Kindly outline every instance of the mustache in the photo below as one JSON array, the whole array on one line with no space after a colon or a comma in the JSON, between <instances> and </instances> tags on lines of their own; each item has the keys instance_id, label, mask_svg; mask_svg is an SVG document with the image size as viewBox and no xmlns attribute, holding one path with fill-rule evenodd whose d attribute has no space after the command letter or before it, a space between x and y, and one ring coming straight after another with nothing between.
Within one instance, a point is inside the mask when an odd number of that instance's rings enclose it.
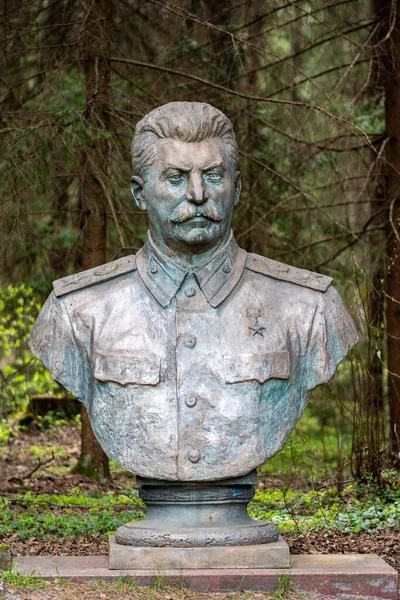
<instances>
[{"instance_id":1,"label":"mustache","mask_svg":"<svg viewBox=\"0 0 400 600\"><path fill-rule=\"evenodd\" d=\"M175 223L182 223L194 217L203 217L216 222L221 221L223 217L214 202L209 199L204 204L197 206L186 201L182 202L173 212L170 218L171 221Z\"/></svg>"}]
</instances>

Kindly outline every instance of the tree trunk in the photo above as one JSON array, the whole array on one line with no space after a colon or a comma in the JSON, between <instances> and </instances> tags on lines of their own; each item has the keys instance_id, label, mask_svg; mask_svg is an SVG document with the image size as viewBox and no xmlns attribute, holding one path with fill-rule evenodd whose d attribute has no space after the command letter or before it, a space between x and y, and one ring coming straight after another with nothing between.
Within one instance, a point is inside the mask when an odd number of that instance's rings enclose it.
<instances>
[{"instance_id":1,"label":"tree trunk","mask_svg":"<svg viewBox=\"0 0 400 600\"><path fill-rule=\"evenodd\" d=\"M386 63L385 100L386 134L388 139L386 159L387 165L387 195L388 211L387 276L386 283L387 305L388 391L390 412L391 444L395 463L399 464L400 460L400 331L400 239L399 235L400 215L400 25L399 12L392 3L388 1L386 15L384 15L388 38L386 42Z\"/></svg>"},{"instance_id":2,"label":"tree trunk","mask_svg":"<svg viewBox=\"0 0 400 600\"><path fill-rule=\"evenodd\" d=\"M81 191L83 241L82 269L90 269L106 262L107 222L107 175L109 163L109 144L106 135L109 124L108 106L110 87L110 72L109 61L111 41L112 5L111 0L98 0L87 4L87 14L84 38L84 69L86 77L86 123L89 142L83 153L80 191ZM81 445L81 453L78 464L74 470L99 479L106 479L110 477L108 458L99 445L93 433L86 409L82 404L81 417L82 422Z\"/></svg>"}]
</instances>

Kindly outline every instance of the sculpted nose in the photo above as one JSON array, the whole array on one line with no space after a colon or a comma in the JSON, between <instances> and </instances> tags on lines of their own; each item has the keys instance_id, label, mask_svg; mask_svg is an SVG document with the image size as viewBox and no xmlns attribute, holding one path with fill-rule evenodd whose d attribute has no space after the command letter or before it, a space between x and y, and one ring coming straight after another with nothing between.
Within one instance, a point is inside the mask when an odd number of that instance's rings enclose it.
<instances>
[{"instance_id":1,"label":"sculpted nose","mask_svg":"<svg viewBox=\"0 0 400 600\"><path fill-rule=\"evenodd\" d=\"M188 190L186 198L188 201L193 202L197 204L201 204L207 199L206 197L203 179L202 179L201 175L193 174L189 178Z\"/></svg>"}]
</instances>

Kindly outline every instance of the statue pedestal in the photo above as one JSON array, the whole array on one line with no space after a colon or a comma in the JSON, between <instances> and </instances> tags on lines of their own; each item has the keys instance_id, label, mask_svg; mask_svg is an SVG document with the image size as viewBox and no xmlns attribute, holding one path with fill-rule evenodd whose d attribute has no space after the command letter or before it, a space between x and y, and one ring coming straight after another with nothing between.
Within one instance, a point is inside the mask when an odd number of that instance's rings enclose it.
<instances>
[{"instance_id":1,"label":"statue pedestal","mask_svg":"<svg viewBox=\"0 0 400 600\"><path fill-rule=\"evenodd\" d=\"M181 548L177 547L154 547L126 546L115 543L115 536L109 536L109 568L113 570L131 570L142 569L162 572L170 570L193 569L286 569L290 567L289 547L281 536L274 542L263 544L243 546L228 546L194 547Z\"/></svg>"},{"instance_id":2,"label":"statue pedestal","mask_svg":"<svg viewBox=\"0 0 400 600\"><path fill-rule=\"evenodd\" d=\"M134 586L155 586L162 579L163 585L176 585L199 592L206 593L208 599L212 592L238 592L245 590L260 592L263 596L281 589L282 575L286 575L298 593L306 598L319 598L326 600L343 600L350 597L354 600L398 600L398 572L375 555L341 554L337 555L292 555L290 569L257 568L205 569L193 569L189 567L181 569L162 570L154 565L151 569L109 570L106 556L31 556L15 557L16 569L21 575L28 576L34 572L35 576L51 581L63 581L77 583L91 582L120 583L121 579L134 582Z\"/></svg>"},{"instance_id":3,"label":"statue pedestal","mask_svg":"<svg viewBox=\"0 0 400 600\"><path fill-rule=\"evenodd\" d=\"M257 480L256 473L252 472L246 476L212 482L176 482L152 480L138 477L137 481L140 487L139 494L147 506L147 516L142 520L128 523L119 528L109 543L109 559L110 569L142 569L159 567L163 569L198 568L289 568L289 552L287 544L280 537L276 525L251 519L247 513L247 505L254 495L254 486Z\"/></svg>"}]
</instances>

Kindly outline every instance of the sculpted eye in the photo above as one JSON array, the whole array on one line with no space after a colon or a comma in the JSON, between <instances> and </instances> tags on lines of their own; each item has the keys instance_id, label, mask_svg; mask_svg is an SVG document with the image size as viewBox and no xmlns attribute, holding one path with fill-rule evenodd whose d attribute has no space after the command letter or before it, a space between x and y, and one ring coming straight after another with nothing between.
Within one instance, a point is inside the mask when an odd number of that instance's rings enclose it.
<instances>
[{"instance_id":1,"label":"sculpted eye","mask_svg":"<svg viewBox=\"0 0 400 600\"><path fill-rule=\"evenodd\" d=\"M218 172L208 172L210 173L206 173L205 176L207 180L208 181L212 183L218 183L222 181L222 174Z\"/></svg>"},{"instance_id":2,"label":"sculpted eye","mask_svg":"<svg viewBox=\"0 0 400 600\"><path fill-rule=\"evenodd\" d=\"M183 182L185 178L183 174L179 173L168 176L168 180L169 182L175 185L179 185L179 184L183 183Z\"/></svg>"}]
</instances>

